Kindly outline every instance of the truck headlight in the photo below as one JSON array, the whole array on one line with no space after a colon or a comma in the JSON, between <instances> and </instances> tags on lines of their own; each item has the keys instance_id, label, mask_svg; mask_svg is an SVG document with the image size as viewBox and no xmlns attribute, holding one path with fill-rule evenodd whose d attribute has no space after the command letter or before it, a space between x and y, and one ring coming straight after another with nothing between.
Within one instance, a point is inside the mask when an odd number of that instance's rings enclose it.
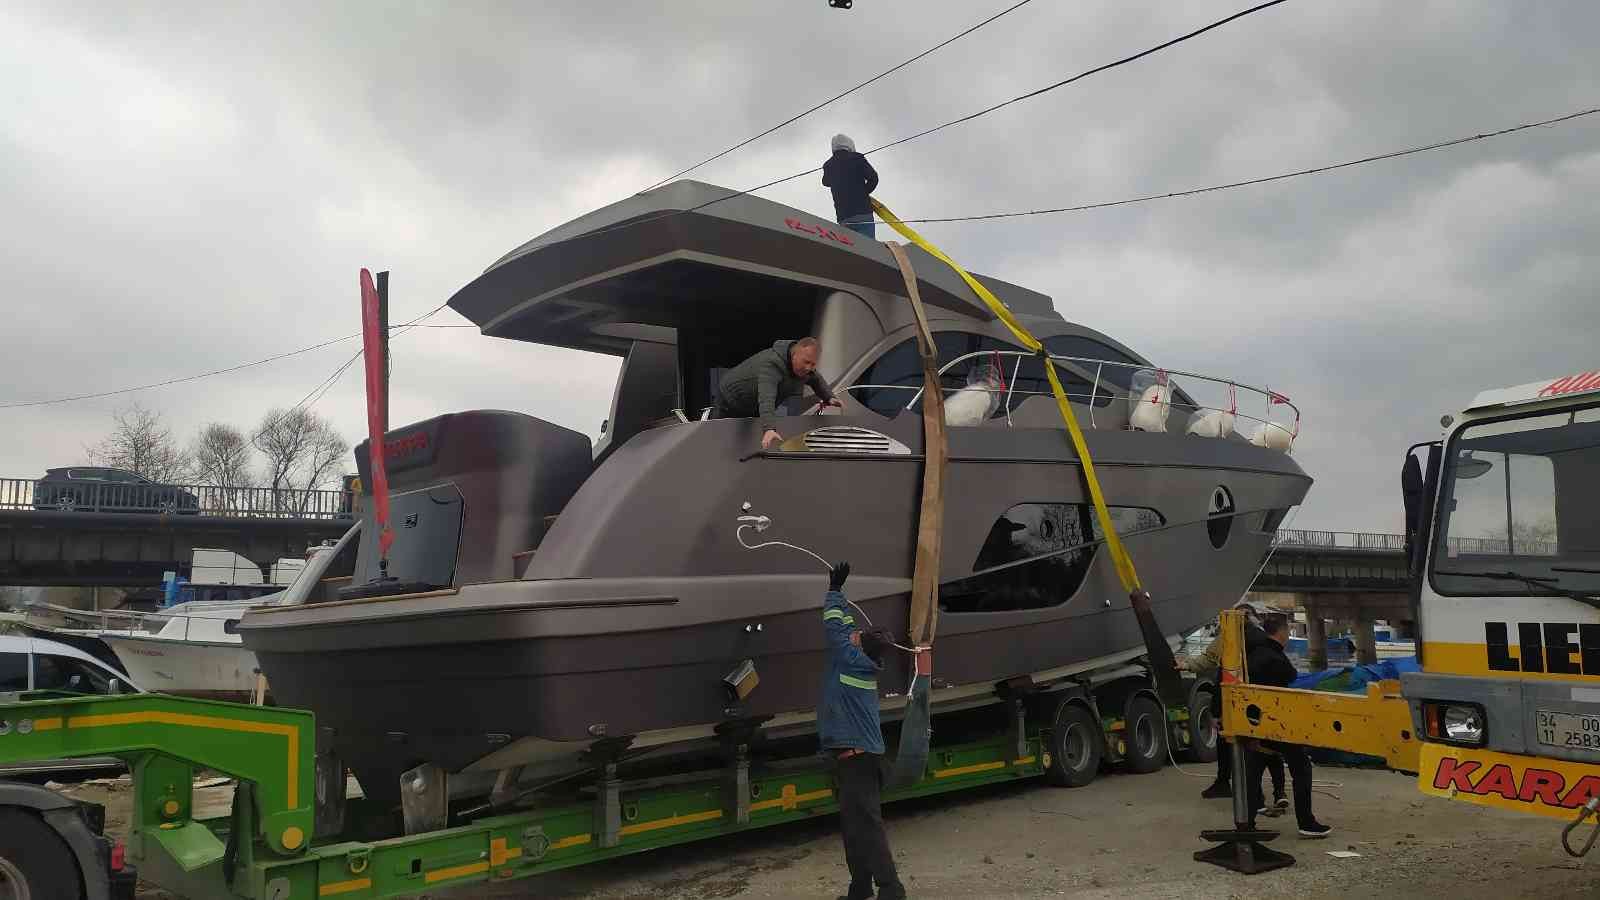
<instances>
[{"instance_id":1,"label":"truck headlight","mask_svg":"<svg viewBox=\"0 0 1600 900\"><path fill-rule=\"evenodd\" d=\"M1485 718L1482 708L1474 704L1438 702L1428 702L1424 706L1428 737L1444 742L1468 745L1483 745L1485 737Z\"/></svg>"}]
</instances>

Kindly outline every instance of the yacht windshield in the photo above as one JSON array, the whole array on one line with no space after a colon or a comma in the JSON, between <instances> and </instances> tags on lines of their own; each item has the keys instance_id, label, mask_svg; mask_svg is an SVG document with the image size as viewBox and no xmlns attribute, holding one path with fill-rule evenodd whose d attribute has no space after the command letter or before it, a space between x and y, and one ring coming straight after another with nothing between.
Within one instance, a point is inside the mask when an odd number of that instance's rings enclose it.
<instances>
[{"instance_id":1,"label":"yacht windshield","mask_svg":"<svg viewBox=\"0 0 1600 900\"><path fill-rule=\"evenodd\" d=\"M1565 596L1600 593L1600 504L1594 503L1593 486L1600 478L1600 405L1580 409L1497 420L1469 425L1458 431L1447 451L1432 575L1434 589L1445 595L1520 595Z\"/></svg>"}]
</instances>

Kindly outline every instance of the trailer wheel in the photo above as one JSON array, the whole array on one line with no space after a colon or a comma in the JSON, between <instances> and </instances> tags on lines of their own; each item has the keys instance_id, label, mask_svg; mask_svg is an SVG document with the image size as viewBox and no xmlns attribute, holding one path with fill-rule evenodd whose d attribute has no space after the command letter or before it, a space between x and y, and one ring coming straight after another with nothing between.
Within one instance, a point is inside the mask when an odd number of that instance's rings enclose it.
<instances>
[{"instance_id":1,"label":"trailer wheel","mask_svg":"<svg viewBox=\"0 0 1600 900\"><path fill-rule=\"evenodd\" d=\"M1220 724L1217 717L1216 694L1209 688L1195 691L1191 694L1189 714L1190 743L1188 749L1188 756L1191 761L1202 763L1215 762L1218 756L1218 748L1220 740Z\"/></svg>"},{"instance_id":2,"label":"trailer wheel","mask_svg":"<svg viewBox=\"0 0 1600 900\"><path fill-rule=\"evenodd\" d=\"M1055 786L1078 787L1090 783L1098 774L1103 752L1103 735L1101 725L1090 712L1080 704L1062 701L1057 707L1045 746L1048 758L1046 762L1046 780Z\"/></svg>"},{"instance_id":3,"label":"trailer wheel","mask_svg":"<svg viewBox=\"0 0 1600 900\"><path fill-rule=\"evenodd\" d=\"M36 816L19 810L0 809L0 897L18 900L82 900L81 880L74 857L65 842L48 826Z\"/></svg>"},{"instance_id":4,"label":"trailer wheel","mask_svg":"<svg viewBox=\"0 0 1600 900\"><path fill-rule=\"evenodd\" d=\"M1167 724L1159 703L1149 695L1140 693L1130 698L1126 707L1125 721L1126 763L1129 770L1136 773L1147 773L1156 771L1165 765L1167 753Z\"/></svg>"}]
</instances>

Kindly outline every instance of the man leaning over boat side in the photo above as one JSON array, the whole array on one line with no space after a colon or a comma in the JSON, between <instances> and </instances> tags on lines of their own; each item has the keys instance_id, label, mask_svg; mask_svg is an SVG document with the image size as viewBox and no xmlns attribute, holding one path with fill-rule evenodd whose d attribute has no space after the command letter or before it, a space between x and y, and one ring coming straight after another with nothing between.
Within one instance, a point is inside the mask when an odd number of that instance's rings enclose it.
<instances>
[{"instance_id":1,"label":"man leaning over boat side","mask_svg":"<svg viewBox=\"0 0 1600 900\"><path fill-rule=\"evenodd\" d=\"M805 387L810 387L821 400L821 406L839 407L840 403L816 369L820 346L817 338L808 336L793 341L781 340L749 357L723 375L714 412L714 418L760 418L762 430L762 448L767 450L784 439L776 429L777 409L789 399L801 396Z\"/></svg>"},{"instance_id":2,"label":"man leaning over boat side","mask_svg":"<svg viewBox=\"0 0 1600 900\"><path fill-rule=\"evenodd\" d=\"M828 656L817 715L820 748L834 768L841 834L851 884L841 900L865 900L874 896L874 882L879 900L900 900L907 895L898 877L881 816L882 763L885 747L882 735L876 678L881 668L880 659L890 640L882 630L858 631L851 608L841 589L851 570L847 561L833 566L822 614Z\"/></svg>"}]
</instances>

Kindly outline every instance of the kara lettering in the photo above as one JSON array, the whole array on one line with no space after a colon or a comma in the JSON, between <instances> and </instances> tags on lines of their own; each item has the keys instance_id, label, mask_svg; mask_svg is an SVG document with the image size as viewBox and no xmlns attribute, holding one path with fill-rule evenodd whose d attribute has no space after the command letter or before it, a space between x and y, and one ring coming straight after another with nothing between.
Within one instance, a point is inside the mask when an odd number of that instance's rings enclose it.
<instances>
[{"instance_id":1,"label":"kara lettering","mask_svg":"<svg viewBox=\"0 0 1600 900\"><path fill-rule=\"evenodd\" d=\"M785 219L785 224L791 229L853 247L853 240L845 234L819 225L813 226L791 217Z\"/></svg>"},{"instance_id":2,"label":"kara lettering","mask_svg":"<svg viewBox=\"0 0 1600 900\"><path fill-rule=\"evenodd\" d=\"M1484 625L1488 669L1495 671L1600 676L1600 624L1586 623L1516 623L1517 635L1516 654L1513 655L1509 635L1510 623L1488 621ZM1572 640L1574 633L1579 637L1575 645Z\"/></svg>"},{"instance_id":3,"label":"kara lettering","mask_svg":"<svg viewBox=\"0 0 1600 900\"><path fill-rule=\"evenodd\" d=\"M1458 792L1480 796L1496 795L1507 800L1526 803L1539 802L1546 806L1573 809L1581 807L1600 792L1600 776L1584 775L1569 788L1563 775L1558 772L1531 767L1523 771L1520 777L1506 764L1496 764L1479 773L1481 765L1478 761L1442 757L1432 779L1435 790L1454 789Z\"/></svg>"}]
</instances>

